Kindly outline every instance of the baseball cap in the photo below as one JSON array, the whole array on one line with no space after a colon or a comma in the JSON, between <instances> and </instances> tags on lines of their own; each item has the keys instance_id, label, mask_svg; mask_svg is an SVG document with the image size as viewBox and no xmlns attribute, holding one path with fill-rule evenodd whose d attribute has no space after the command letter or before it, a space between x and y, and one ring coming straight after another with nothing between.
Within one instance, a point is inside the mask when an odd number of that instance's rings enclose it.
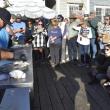
<instances>
[{"instance_id":1,"label":"baseball cap","mask_svg":"<svg viewBox=\"0 0 110 110\"><path fill-rule=\"evenodd\" d=\"M16 18L20 18L21 19L22 18L21 14L18 14L17 13Z\"/></svg>"},{"instance_id":2,"label":"baseball cap","mask_svg":"<svg viewBox=\"0 0 110 110\"><path fill-rule=\"evenodd\" d=\"M59 21L63 21L64 17L62 15L58 15L57 18Z\"/></svg>"}]
</instances>

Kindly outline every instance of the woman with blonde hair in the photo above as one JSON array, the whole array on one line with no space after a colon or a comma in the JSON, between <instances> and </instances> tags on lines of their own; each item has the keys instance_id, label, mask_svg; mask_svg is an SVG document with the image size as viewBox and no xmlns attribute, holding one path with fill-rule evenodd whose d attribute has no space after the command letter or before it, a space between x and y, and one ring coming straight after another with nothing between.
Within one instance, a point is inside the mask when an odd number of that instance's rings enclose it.
<instances>
[{"instance_id":1,"label":"woman with blonde hair","mask_svg":"<svg viewBox=\"0 0 110 110\"><path fill-rule=\"evenodd\" d=\"M58 25L58 20L56 18L52 18L54 19L51 19L51 27L49 31L48 30L49 43L50 53L51 59L51 63L53 67L59 64L60 62L60 53L62 41L62 35L60 27Z\"/></svg>"},{"instance_id":2,"label":"woman with blonde hair","mask_svg":"<svg viewBox=\"0 0 110 110\"><path fill-rule=\"evenodd\" d=\"M81 58L81 65L79 66L88 66L88 65L90 62L89 49L90 51L90 39L92 38L92 34L91 29L88 25L88 22L86 21L82 21L84 22L81 22L79 27L72 27L80 32L78 32L78 36L77 41L79 46Z\"/></svg>"}]
</instances>

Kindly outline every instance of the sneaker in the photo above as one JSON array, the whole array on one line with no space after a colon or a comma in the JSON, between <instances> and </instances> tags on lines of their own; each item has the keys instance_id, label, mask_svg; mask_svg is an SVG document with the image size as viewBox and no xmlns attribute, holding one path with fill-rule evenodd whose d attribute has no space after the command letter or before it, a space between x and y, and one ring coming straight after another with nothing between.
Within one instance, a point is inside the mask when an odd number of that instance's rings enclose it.
<instances>
[{"instance_id":1,"label":"sneaker","mask_svg":"<svg viewBox=\"0 0 110 110\"><path fill-rule=\"evenodd\" d=\"M66 61L64 60L62 60L61 63L66 63Z\"/></svg>"},{"instance_id":2,"label":"sneaker","mask_svg":"<svg viewBox=\"0 0 110 110\"><path fill-rule=\"evenodd\" d=\"M54 69L55 65L53 62L51 65Z\"/></svg>"},{"instance_id":3,"label":"sneaker","mask_svg":"<svg viewBox=\"0 0 110 110\"><path fill-rule=\"evenodd\" d=\"M50 65L53 67L55 67L55 64L54 63L50 61Z\"/></svg>"},{"instance_id":4,"label":"sneaker","mask_svg":"<svg viewBox=\"0 0 110 110\"><path fill-rule=\"evenodd\" d=\"M67 58L66 61L69 61L69 58Z\"/></svg>"},{"instance_id":5,"label":"sneaker","mask_svg":"<svg viewBox=\"0 0 110 110\"><path fill-rule=\"evenodd\" d=\"M104 86L110 86L110 82L107 82L102 85Z\"/></svg>"}]
</instances>

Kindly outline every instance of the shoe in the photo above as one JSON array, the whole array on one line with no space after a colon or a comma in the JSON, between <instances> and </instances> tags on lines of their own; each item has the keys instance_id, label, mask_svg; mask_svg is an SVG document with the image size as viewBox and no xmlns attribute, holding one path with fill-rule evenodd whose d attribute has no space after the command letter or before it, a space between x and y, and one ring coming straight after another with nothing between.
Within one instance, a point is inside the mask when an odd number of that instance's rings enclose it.
<instances>
[{"instance_id":1,"label":"shoe","mask_svg":"<svg viewBox=\"0 0 110 110\"><path fill-rule=\"evenodd\" d=\"M54 62L53 64L50 65L54 68L55 66Z\"/></svg>"},{"instance_id":2,"label":"shoe","mask_svg":"<svg viewBox=\"0 0 110 110\"><path fill-rule=\"evenodd\" d=\"M104 88L106 86L110 86L110 82L107 82L103 84Z\"/></svg>"},{"instance_id":3,"label":"shoe","mask_svg":"<svg viewBox=\"0 0 110 110\"><path fill-rule=\"evenodd\" d=\"M51 60L50 63L50 65L53 67L55 67L55 62L54 64Z\"/></svg>"},{"instance_id":4,"label":"shoe","mask_svg":"<svg viewBox=\"0 0 110 110\"><path fill-rule=\"evenodd\" d=\"M66 61L69 61L69 58L67 58Z\"/></svg>"},{"instance_id":5,"label":"shoe","mask_svg":"<svg viewBox=\"0 0 110 110\"><path fill-rule=\"evenodd\" d=\"M64 60L62 60L61 63L66 63L66 61Z\"/></svg>"}]
</instances>

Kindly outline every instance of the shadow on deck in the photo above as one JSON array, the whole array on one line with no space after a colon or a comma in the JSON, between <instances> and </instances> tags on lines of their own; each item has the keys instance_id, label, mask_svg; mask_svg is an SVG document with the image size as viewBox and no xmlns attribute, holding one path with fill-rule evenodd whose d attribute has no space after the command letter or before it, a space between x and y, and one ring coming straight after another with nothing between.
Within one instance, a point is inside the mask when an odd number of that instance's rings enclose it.
<instances>
[{"instance_id":1,"label":"shadow on deck","mask_svg":"<svg viewBox=\"0 0 110 110\"><path fill-rule=\"evenodd\" d=\"M34 102L31 110L110 110L110 98L109 96L103 88L99 85L88 85L87 83L90 79L87 73L88 73L89 69L76 66L71 63L62 64L58 67L56 68L52 68L50 64L47 62L44 64L38 65L34 65Z\"/></svg>"}]
</instances>

